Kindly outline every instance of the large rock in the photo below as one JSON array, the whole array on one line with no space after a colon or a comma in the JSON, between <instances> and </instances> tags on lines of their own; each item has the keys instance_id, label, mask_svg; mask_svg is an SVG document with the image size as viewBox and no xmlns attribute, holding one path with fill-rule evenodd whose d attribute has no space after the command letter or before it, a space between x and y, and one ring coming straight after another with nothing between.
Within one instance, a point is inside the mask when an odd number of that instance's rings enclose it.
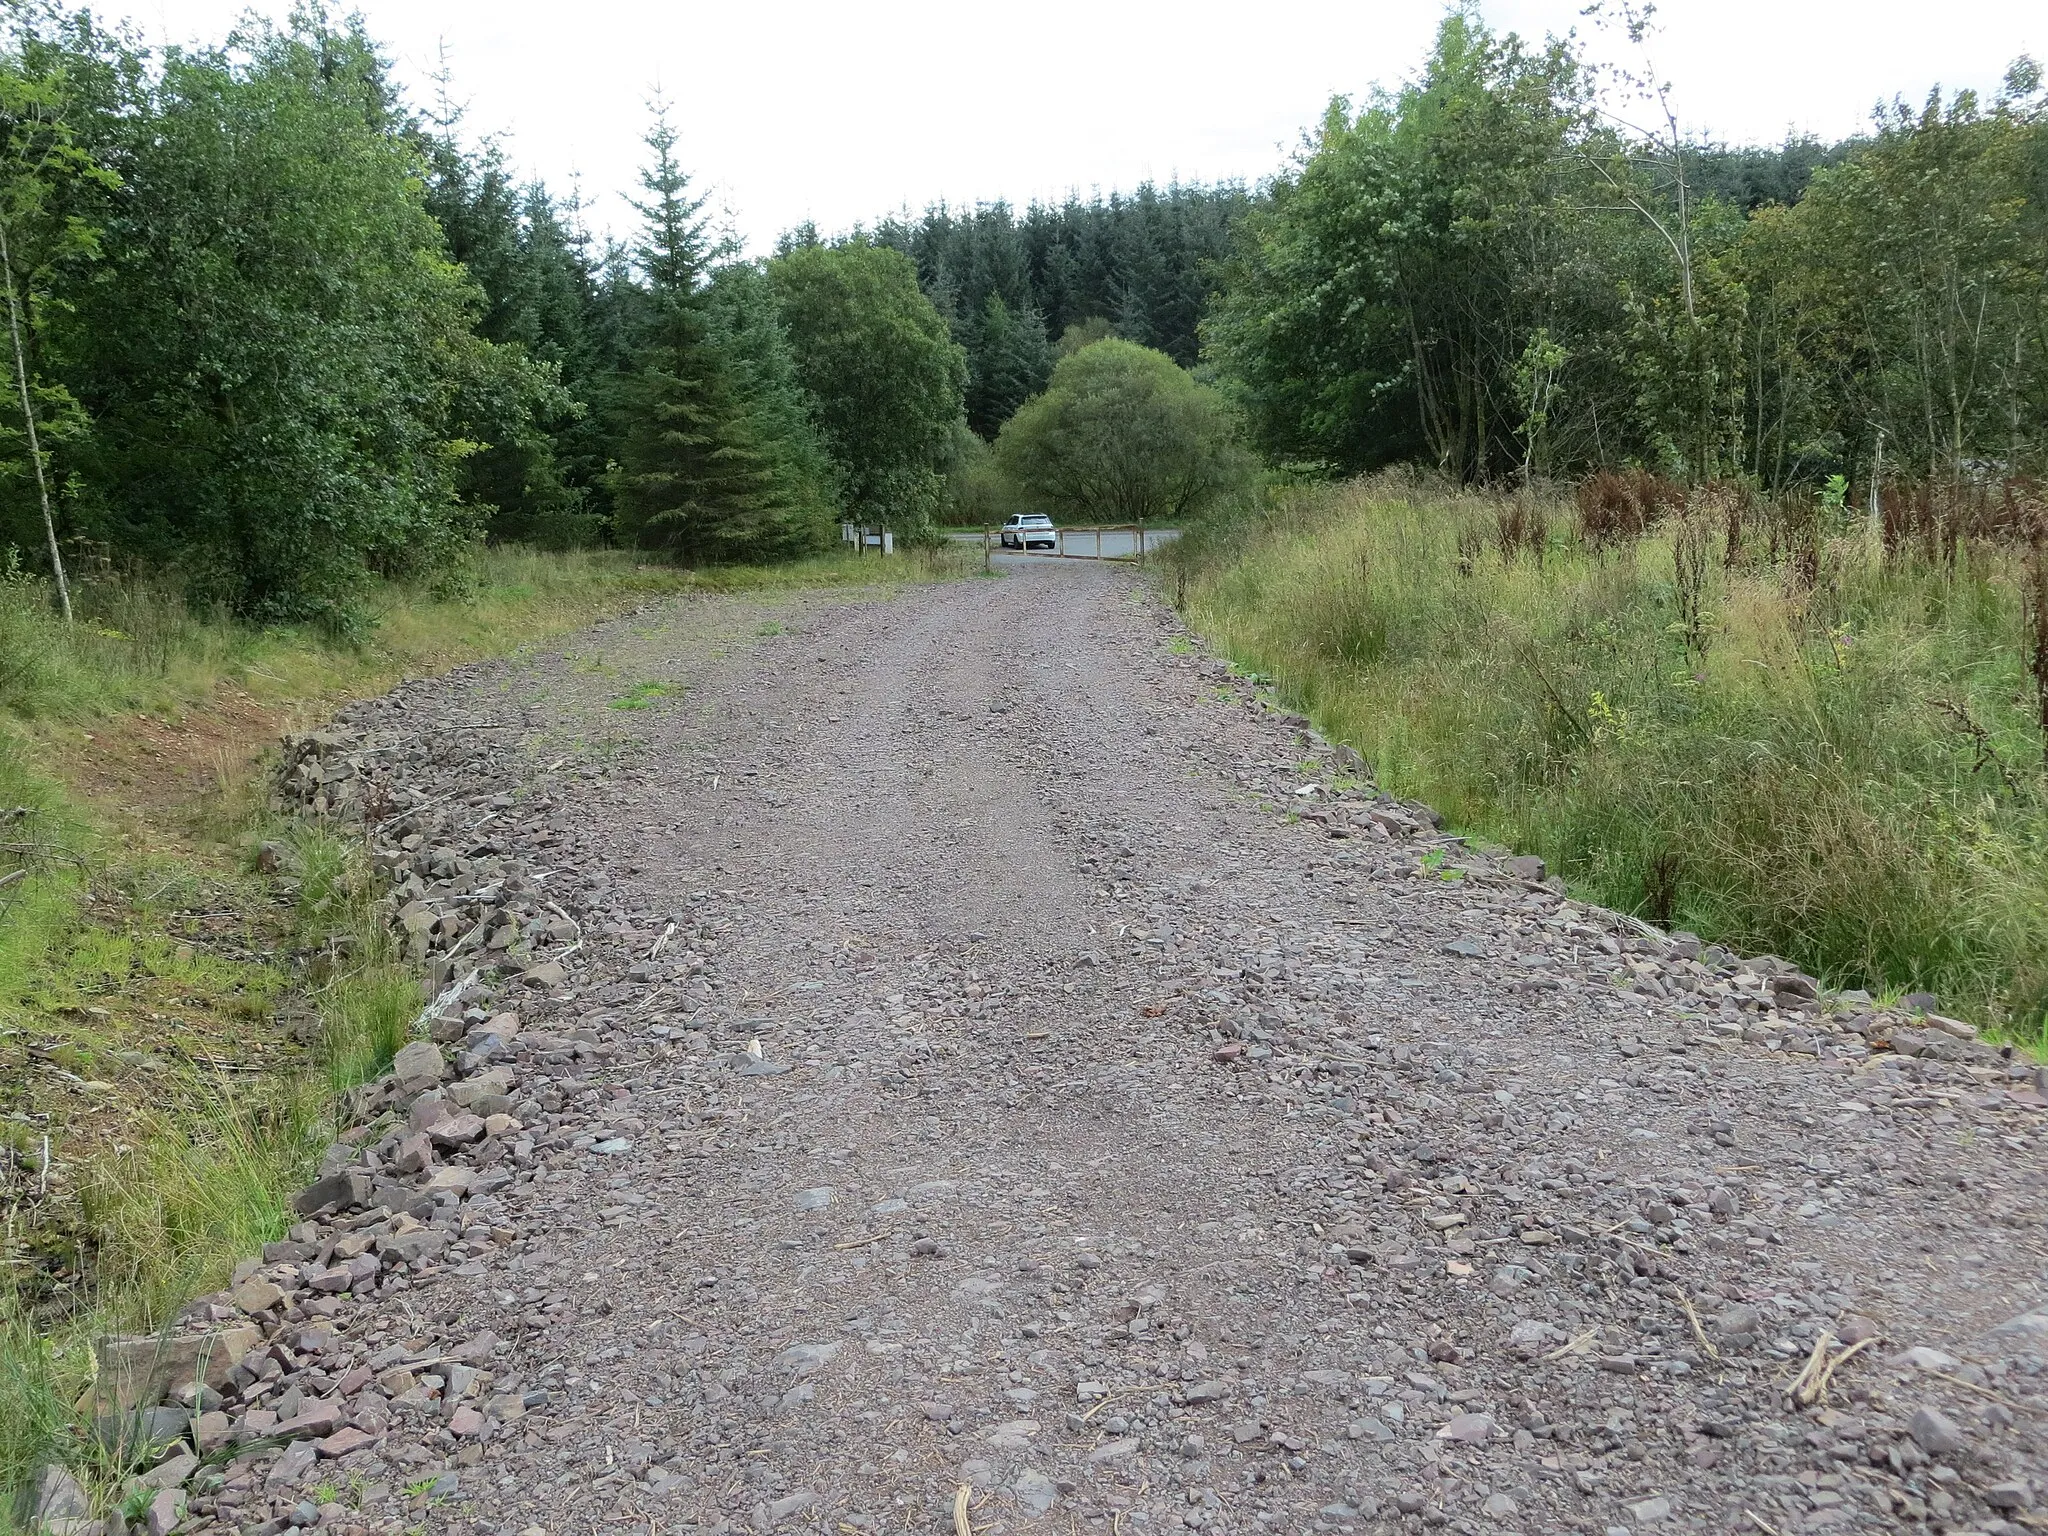
<instances>
[{"instance_id":1,"label":"large rock","mask_svg":"<svg viewBox=\"0 0 2048 1536\"><path fill-rule=\"evenodd\" d=\"M395 1214L406 1213L423 1220L431 1216L435 1208L435 1202L431 1194L388 1180L379 1180L373 1190L370 1203Z\"/></svg>"},{"instance_id":2,"label":"large rock","mask_svg":"<svg viewBox=\"0 0 2048 1536\"><path fill-rule=\"evenodd\" d=\"M279 1422L272 1431L276 1437L288 1439L320 1439L331 1435L341 1428L345 1418L342 1406L338 1402L317 1400L303 1406L301 1412L293 1417Z\"/></svg>"},{"instance_id":3,"label":"large rock","mask_svg":"<svg viewBox=\"0 0 2048 1536\"><path fill-rule=\"evenodd\" d=\"M247 1325L212 1330L204 1334L183 1336L102 1337L94 1342L98 1372L92 1395L98 1413L126 1413L158 1403L172 1393L201 1384L218 1391L226 1385L231 1369L260 1341L259 1329Z\"/></svg>"},{"instance_id":4,"label":"large rock","mask_svg":"<svg viewBox=\"0 0 2048 1536\"><path fill-rule=\"evenodd\" d=\"M482 1119L469 1111L447 1117L427 1128L424 1134L436 1147L451 1148L461 1146L481 1139L485 1133Z\"/></svg>"},{"instance_id":5,"label":"large rock","mask_svg":"<svg viewBox=\"0 0 2048 1536\"><path fill-rule=\"evenodd\" d=\"M142 1406L131 1409L106 1412L96 1419L94 1429L96 1437L120 1462L131 1463L152 1458L165 1447L182 1439L190 1424L190 1413L181 1406Z\"/></svg>"},{"instance_id":6,"label":"large rock","mask_svg":"<svg viewBox=\"0 0 2048 1536\"><path fill-rule=\"evenodd\" d=\"M1945 1457L1966 1449L1968 1441L1960 1426L1945 1413L1931 1406L1921 1406L1914 1411L1908 1423L1908 1431L1924 1452L1935 1457Z\"/></svg>"},{"instance_id":7,"label":"large rock","mask_svg":"<svg viewBox=\"0 0 2048 1536\"><path fill-rule=\"evenodd\" d=\"M1483 1444L1492 1438L1496 1430L1496 1422L1489 1415L1482 1413L1462 1413L1452 1419L1437 1431L1437 1438L1469 1444Z\"/></svg>"},{"instance_id":8,"label":"large rock","mask_svg":"<svg viewBox=\"0 0 2048 1536\"><path fill-rule=\"evenodd\" d=\"M1723 1308L1712 1321L1713 1332L1724 1341L1747 1340L1756 1335L1763 1327L1762 1313L1755 1307L1739 1303Z\"/></svg>"},{"instance_id":9,"label":"large rock","mask_svg":"<svg viewBox=\"0 0 2048 1536\"><path fill-rule=\"evenodd\" d=\"M279 1286L260 1277L252 1276L233 1289L229 1297L230 1302L241 1311L252 1314L275 1309L285 1300L285 1293Z\"/></svg>"},{"instance_id":10,"label":"large rock","mask_svg":"<svg viewBox=\"0 0 2048 1536\"><path fill-rule=\"evenodd\" d=\"M548 961L526 970L519 979L526 985L538 988L549 988L561 986L566 980L566 968L558 961Z\"/></svg>"},{"instance_id":11,"label":"large rock","mask_svg":"<svg viewBox=\"0 0 2048 1536\"><path fill-rule=\"evenodd\" d=\"M424 1227L414 1231L381 1237L376 1241L377 1252L394 1263L414 1263L439 1256L448 1245L449 1236L443 1229Z\"/></svg>"},{"instance_id":12,"label":"large rock","mask_svg":"<svg viewBox=\"0 0 2048 1536\"><path fill-rule=\"evenodd\" d=\"M309 1439L299 1439L292 1442L278 1459L271 1464L265 1476L266 1486L273 1488L296 1487L319 1460L315 1442Z\"/></svg>"},{"instance_id":13,"label":"large rock","mask_svg":"<svg viewBox=\"0 0 2048 1536\"><path fill-rule=\"evenodd\" d=\"M227 1445L233 1432L232 1420L226 1412L219 1410L211 1410L198 1415L193 1424L193 1436L195 1447L201 1454L209 1454Z\"/></svg>"},{"instance_id":14,"label":"large rock","mask_svg":"<svg viewBox=\"0 0 2048 1536\"><path fill-rule=\"evenodd\" d=\"M308 1216L354 1209L368 1203L375 1182L367 1172L357 1169L332 1174L309 1185L295 1197L294 1208L299 1214Z\"/></svg>"},{"instance_id":15,"label":"large rock","mask_svg":"<svg viewBox=\"0 0 2048 1536\"><path fill-rule=\"evenodd\" d=\"M187 1499L183 1488L166 1488L157 1492L148 1505L146 1520L148 1536L169 1536L184 1524L187 1511Z\"/></svg>"},{"instance_id":16,"label":"large rock","mask_svg":"<svg viewBox=\"0 0 2048 1536\"><path fill-rule=\"evenodd\" d=\"M2044 1306L2011 1318L1989 1331L1987 1339L1995 1343L2048 1354L2048 1306Z\"/></svg>"},{"instance_id":17,"label":"large rock","mask_svg":"<svg viewBox=\"0 0 2048 1536\"><path fill-rule=\"evenodd\" d=\"M89 1501L85 1491L75 1477L64 1467L53 1464L41 1468L30 1488L29 1507L32 1524L81 1519L89 1514Z\"/></svg>"},{"instance_id":18,"label":"large rock","mask_svg":"<svg viewBox=\"0 0 2048 1536\"><path fill-rule=\"evenodd\" d=\"M188 1451L180 1450L135 1479L137 1486L159 1490L181 1487L198 1468L198 1457Z\"/></svg>"},{"instance_id":19,"label":"large rock","mask_svg":"<svg viewBox=\"0 0 2048 1536\"><path fill-rule=\"evenodd\" d=\"M474 1077L457 1082L449 1090L449 1097L457 1104L465 1108L473 1108L480 1098L508 1095L513 1084L513 1073L506 1067L495 1067Z\"/></svg>"},{"instance_id":20,"label":"large rock","mask_svg":"<svg viewBox=\"0 0 2048 1536\"><path fill-rule=\"evenodd\" d=\"M426 1086L439 1084L447 1074L445 1060L439 1047L429 1041L413 1041L399 1050L393 1061L392 1076L401 1085L415 1085Z\"/></svg>"},{"instance_id":21,"label":"large rock","mask_svg":"<svg viewBox=\"0 0 2048 1536\"><path fill-rule=\"evenodd\" d=\"M417 1174L435 1166L436 1160L431 1142L425 1133L415 1132L401 1138L390 1157L389 1166L399 1174Z\"/></svg>"}]
</instances>

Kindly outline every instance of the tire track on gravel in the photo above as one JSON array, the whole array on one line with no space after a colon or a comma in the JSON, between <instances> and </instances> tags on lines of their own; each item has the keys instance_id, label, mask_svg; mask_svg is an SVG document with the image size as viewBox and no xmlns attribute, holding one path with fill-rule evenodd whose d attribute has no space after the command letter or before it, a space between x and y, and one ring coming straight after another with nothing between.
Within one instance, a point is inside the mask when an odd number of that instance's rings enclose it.
<instances>
[{"instance_id":1,"label":"tire track on gravel","mask_svg":"<svg viewBox=\"0 0 2048 1536\"><path fill-rule=\"evenodd\" d=\"M706 661L704 627L599 630L590 645L688 681L608 772L551 781L547 808L505 811L509 848L543 828L590 853L549 886L588 938L560 988L525 991L523 1040L587 1032L587 1050L520 1048L520 1115L533 1142L496 1198L509 1240L359 1305L404 1309L421 1342L495 1334L491 1408L465 1438L440 1409L398 1415L359 1468L456 1466L459 1490L427 1518L480 1531L948 1531L962 1486L974 1530L1239 1531L2008 1528L2047 1492L2041 1369L2048 1327L1994 1328L2044 1306L2043 1139L2003 1063L1904 1061L1784 992L1722 996L1732 977L1484 864L1455 886L1420 866L1417 839L1378 834L1338 757L1201 655L1176 653L1177 623L1124 572L1031 561L1001 580L785 604L783 631ZM468 719L510 684L488 667L405 691L408 720ZM536 743L590 728L605 682L550 663ZM1873 1334L1822 1405L1793 1408L1783 1390L1819 1339ZM671 920L688 965L647 956ZM1631 962L1656 988L1621 991L1605 971Z\"/></svg>"}]
</instances>

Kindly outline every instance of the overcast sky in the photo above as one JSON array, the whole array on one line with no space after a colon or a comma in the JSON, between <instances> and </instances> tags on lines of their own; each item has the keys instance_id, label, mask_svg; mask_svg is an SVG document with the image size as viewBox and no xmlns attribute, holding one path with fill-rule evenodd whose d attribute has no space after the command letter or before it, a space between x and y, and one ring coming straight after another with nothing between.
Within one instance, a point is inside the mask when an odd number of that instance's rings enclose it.
<instances>
[{"instance_id":1,"label":"overcast sky","mask_svg":"<svg viewBox=\"0 0 2048 1536\"><path fill-rule=\"evenodd\" d=\"M598 228L624 227L649 90L658 82L671 98L688 165L757 251L804 218L834 232L908 204L1045 197L1169 180L1258 179L1278 167L1332 95L1396 85L1420 66L1444 7L1433 0L1045 0L1031 8L917 0L717 0L363 0L360 9L420 101L444 47L471 135L498 134L518 168L561 187L580 174ZM1861 128L1879 99L1921 99L1934 84L1993 92L2015 55L2048 56L2048 3L2021 0L1664 0L1653 54L1688 121L1727 140L1778 141L1790 130L1836 137ZM133 17L151 43L219 40L245 9L282 16L290 0L108 0L101 13ZM1493 0L1484 10L1493 25L1533 38L1580 27L1582 0Z\"/></svg>"}]
</instances>

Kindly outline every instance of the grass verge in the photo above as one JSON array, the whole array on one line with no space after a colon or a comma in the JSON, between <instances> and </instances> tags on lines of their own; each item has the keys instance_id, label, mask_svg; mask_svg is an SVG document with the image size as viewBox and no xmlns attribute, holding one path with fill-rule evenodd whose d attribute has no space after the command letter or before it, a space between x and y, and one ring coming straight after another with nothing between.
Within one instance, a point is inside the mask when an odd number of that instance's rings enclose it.
<instances>
[{"instance_id":1,"label":"grass verge","mask_svg":"<svg viewBox=\"0 0 2048 1536\"><path fill-rule=\"evenodd\" d=\"M83 1103L40 1098L41 1109L12 1111L10 1125L40 1122L50 1146L16 1144L7 1176L6 1282L0 1284L0 1489L18 1490L42 1463L62 1460L109 1501L132 1468L94 1438L73 1410L93 1378L92 1340L103 1333L148 1331L166 1322L189 1295L221 1284L235 1262L285 1233L290 1199L338 1131L339 1093L385 1069L419 1006L419 983L393 951L373 904L360 849L316 827L281 823L257 827L285 852L287 900L246 904L241 937L270 947L243 959L208 953L174 934L180 913L139 903L126 912L140 930L161 919L171 931L151 938L111 934L103 913L80 917L71 943L46 951L38 976L46 1005L68 988L112 1006L88 1005L61 1058L114 1079L79 1078ZM187 1010L211 1009L228 1029L247 1031L256 1048L238 1051L150 1009L167 985ZM271 1010L289 1003L306 1029L271 1040ZM230 884L201 882L210 901L234 898ZM8 1529L11 1505L0 1506L0 1529Z\"/></svg>"},{"instance_id":2,"label":"grass verge","mask_svg":"<svg viewBox=\"0 0 2048 1536\"><path fill-rule=\"evenodd\" d=\"M1950 560L1885 549L1858 518L1827 527L1724 516L1725 508L1689 513L1638 537L1589 541L1564 506L1465 497L1396 477L1285 492L1263 516L1188 544L1189 617L1241 665L1270 676L1283 697L1363 753L1386 788L1430 801L1458 827L1544 857L1582 896L1752 952L1775 952L1840 985L1935 993L1943 1004L2040 1048L2048 1002L2048 776L2023 639L2026 556L1965 539Z\"/></svg>"},{"instance_id":3,"label":"grass verge","mask_svg":"<svg viewBox=\"0 0 2048 1536\"><path fill-rule=\"evenodd\" d=\"M288 1225L288 1203L334 1135L339 1093L385 1069L420 1005L419 982L390 946L372 907L360 849L325 832L275 818L264 805L262 757L281 731L325 718L343 701L475 658L519 652L652 599L686 592L749 593L939 579L966 573L966 561L945 550L883 558L836 554L780 567L683 571L608 553L550 555L488 550L443 590L388 588L369 600L370 626L355 635L247 627L187 610L170 586L103 576L78 587L79 624L60 624L37 582L0 579L0 963L0 1531L16 1518L12 1495L45 1460L67 1460L110 1500L122 1476L75 1420L97 1333L153 1329Z\"/></svg>"}]
</instances>

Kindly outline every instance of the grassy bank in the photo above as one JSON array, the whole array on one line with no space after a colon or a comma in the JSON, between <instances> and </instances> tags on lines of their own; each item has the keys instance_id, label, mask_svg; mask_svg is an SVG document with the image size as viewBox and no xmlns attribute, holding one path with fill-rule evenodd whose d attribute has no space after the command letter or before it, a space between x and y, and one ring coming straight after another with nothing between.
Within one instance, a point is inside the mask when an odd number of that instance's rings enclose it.
<instances>
[{"instance_id":1,"label":"grassy bank","mask_svg":"<svg viewBox=\"0 0 2048 1536\"><path fill-rule=\"evenodd\" d=\"M1433 802L1457 827L1544 857L1582 895L1753 952L1775 952L1843 985L1934 992L1947 1007L2040 1042L2048 999L2048 787L2022 600L2028 556L2008 538L1921 539L1909 508L1895 514L1891 549L1857 517L1807 506L1754 507L1731 495L1698 498L1643 530L1559 500L1493 501L1388 478L1286 492L1262 515L1189 542L1189 614L1232 656L1365 755L1386 787Z\"/></svg>"},{"instance_id":2,"label":"grassy bank","mask_svg":"<svg viewBox=\"0 0 2048 1536\"><path fill-rule=\"evenodd\" d=\"M264 757L282 731L322 720L344 701L475 658L517 652L652 599L676 592L769 592L952 575L957 559L830 556L780 567L681 571L613 554L544 555L494 549L448 589L389 588L373 594L358 633L249 628L191 612L163 585L101 578L80 584L78 624L61 624L37 582L0 582L0 892L0 1531L13 1518L8 1493L45 1458L60 1454L111 1487L116 1473L72 1422L71 1406L88 1380L93 1334L153 1327L287 1225L287 1203L335 1133L338 1092L383 1070L420 1005L419 981L386 945L357 847L269 812ZM255 854L266 842L284 855L275 871L259 871Z\"/></svg>"}]
</instances>

